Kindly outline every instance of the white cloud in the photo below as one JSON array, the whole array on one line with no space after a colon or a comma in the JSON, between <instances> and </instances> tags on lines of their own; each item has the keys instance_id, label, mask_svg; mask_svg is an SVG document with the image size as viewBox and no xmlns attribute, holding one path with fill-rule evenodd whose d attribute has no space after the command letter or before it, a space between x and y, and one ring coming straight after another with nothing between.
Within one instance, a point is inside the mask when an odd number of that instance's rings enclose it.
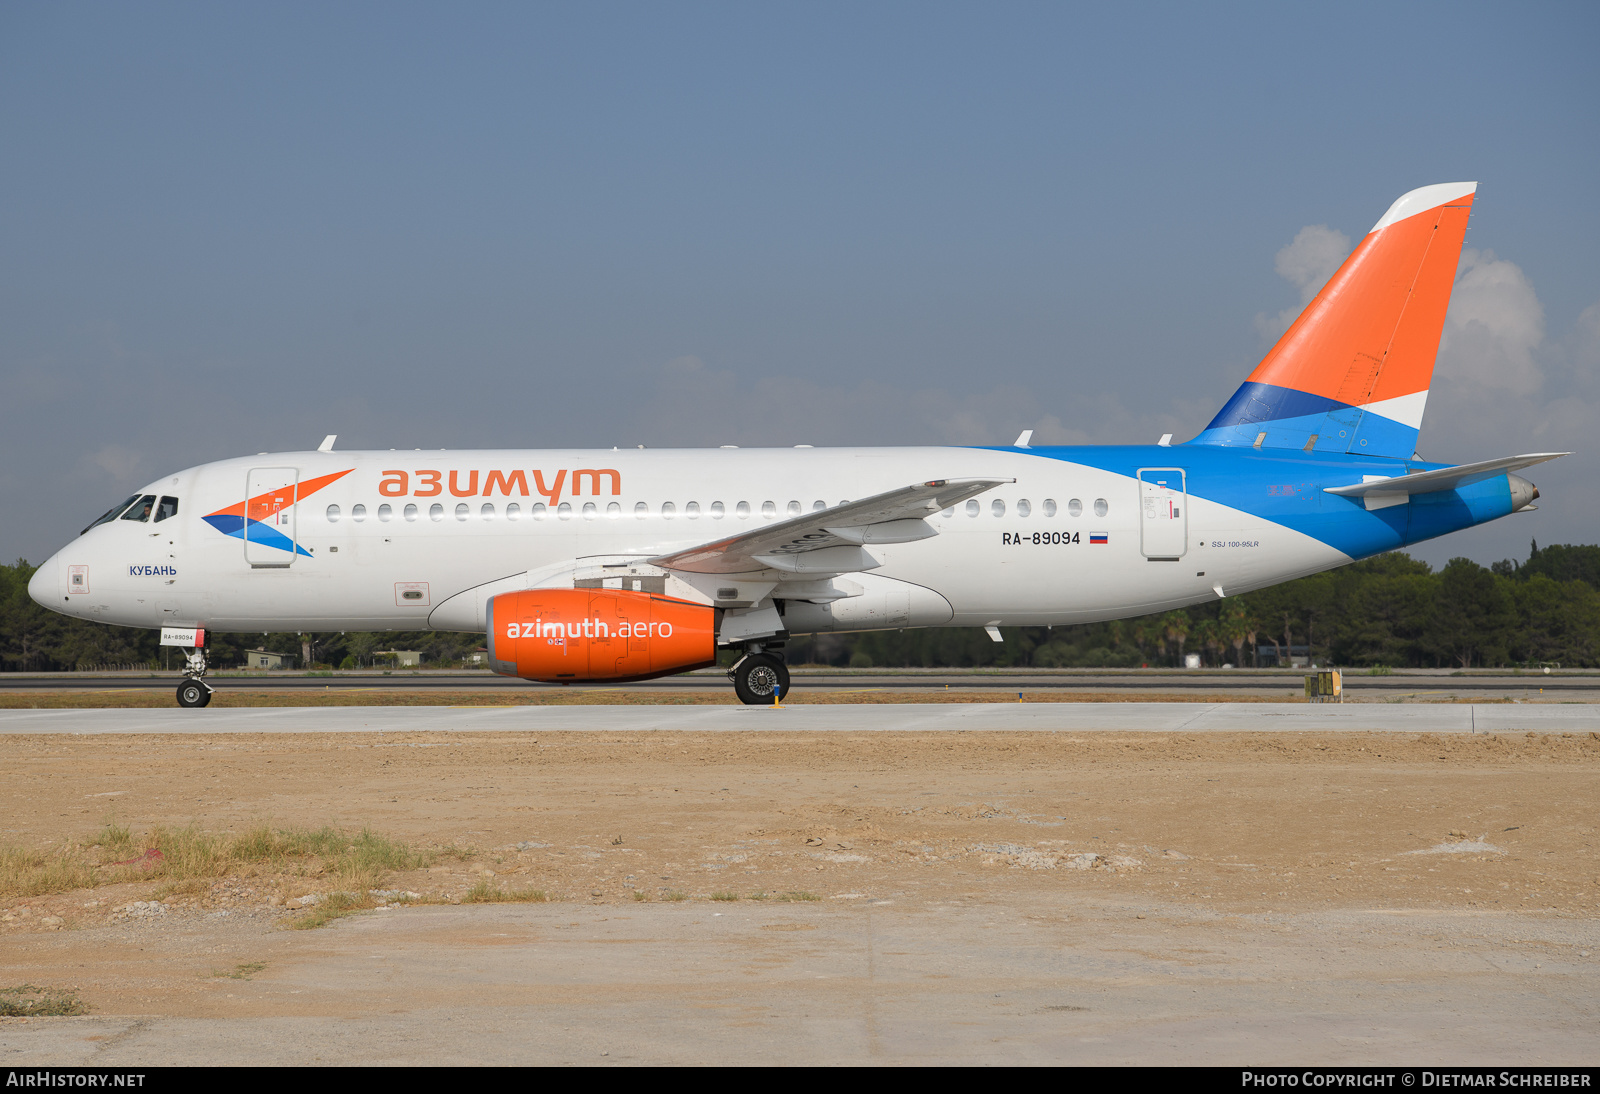
<instances>
[{"instance_id":1,"label":"white cloud","mask_svg":"<svg viewBox=\"0 0 1600 1094\"><path fill-rule=\"evenodd\" d=\"M1310 302L1348 257L1352 249L1350 237L1325 225L1310 225L1301 229L1292 241L1276 254L1274 268L1276 273L1300 290L1302 307Z\"/></svg>"},{"instance_id":2,"label":"white cloud","mask_svg":"<svg viewBox=\"0 0 1600 1094\"><path fill-rule=\"evenodd\" d=\"M1493 251L1463 251L1435 373L1439 382L1472 385L1487 390L1533 394L1542 388L1543 374L1535 355L1544 339L1544 312L1530 281L1516 264L1496 257Z\"/></svg>"},{"instance_id":3,"label":"white cloud","mask_svg":"<svg viewBox=\"0 0 1600 1094\"><path fill-rule=\"evenodd\" d=\"M1351 252L1351 242L1348 236L1325 225L1308 225L1300 230L1291 242L1276 253L1274 271L1299 291L1301 300L1298 308L1286 309L1271 317L1263 313L1256 315L1255 328L1265 338L1274 340L1283 334L1342 264Z\"/></svg>"},{"instance_id":4,"label":"white cloud","mask_svg":"<svg viewBox=\"0 0 1600 1094\"><path fill-rule=\"evenodd\" d=\"M143 481L142 469L145 463L144 455L138 451L119 444L107 444L91 452L84 453L82 463L85 470L98 473L100 480L116 485L128 485Z\"/></svg>"}]
</instances>

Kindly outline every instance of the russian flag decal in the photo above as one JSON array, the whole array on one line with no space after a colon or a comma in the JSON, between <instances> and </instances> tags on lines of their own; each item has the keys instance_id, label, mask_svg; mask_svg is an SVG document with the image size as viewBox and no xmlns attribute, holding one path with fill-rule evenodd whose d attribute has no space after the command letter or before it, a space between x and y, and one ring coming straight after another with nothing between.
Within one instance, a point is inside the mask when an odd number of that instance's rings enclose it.
<instances>
[{"instance_id":1,"label":"russian flag decal","mask_svg":"<svg viewBox=\"0 0 1600 1094\"><path fill-rule=\"evenodd\" d=\"M1091 532L1089 538L1091 544L1108 544L1108 533L1102 532Z\"/></svg>"}]
</instances>

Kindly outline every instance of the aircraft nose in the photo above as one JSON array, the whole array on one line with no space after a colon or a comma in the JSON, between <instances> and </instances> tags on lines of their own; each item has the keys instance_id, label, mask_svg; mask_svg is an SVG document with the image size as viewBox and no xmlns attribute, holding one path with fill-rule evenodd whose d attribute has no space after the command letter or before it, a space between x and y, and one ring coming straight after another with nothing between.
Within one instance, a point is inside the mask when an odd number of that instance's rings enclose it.
<instances>
[{"instance_id":1,"label":"aircraft nose","mask_svg":"<svg viewBox=\"0 0 1600 1094\"><path fill-rule=\"evenodd\" d=\"M54 610L59 610L63 600L63 593L61 589L59 553L52 556L37 568L28 583L29 597L41 606Z\"/></svg>"}]
</instances>

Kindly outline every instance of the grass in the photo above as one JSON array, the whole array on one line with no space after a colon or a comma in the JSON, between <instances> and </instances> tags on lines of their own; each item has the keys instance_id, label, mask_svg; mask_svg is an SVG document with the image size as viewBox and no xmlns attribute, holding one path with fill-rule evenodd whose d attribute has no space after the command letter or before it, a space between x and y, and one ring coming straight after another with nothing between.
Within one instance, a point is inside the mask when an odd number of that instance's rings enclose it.
<instances>
[{"instance_id":1,"label":"grass","mask_svg":"<svg viewBox=\"0 0 1600 1094\"><path fill-rule=\"evenodd\" d=\"M11 988L0 989L0 1017L74 1016L88 1013L89 1008L81 1000L75 991L26 984Z\"/></svg>"},{"instance_id":2,"label":"grass","mask_svg":"<svg viewBox=\"0 0 1600 1094\"><path fill-rule=\"evenodd\" d=\"M540 903L548 901L548 897L545 891L530 888L502 890L491 878L483 877L461 898L462 903Z\"/></svg>"},{"instance_id":3,"label":"grass","mask_svg":"<svg viewBox=\"0 0 1600 1094\"><path fill-rule=\"evenodd\" d=\"M680 902L688 899L688 895L682 891L672 890L664 893L661 899L671 902Z\"/></svg>"},{"instance_id":4,"label":"grass","mask_svg":"<svg viewBox=\"0 0 1600 1094\"><path fill-rule=\"evenodd\" d=\"M211 974L213 978L229 978L239 980L250 980L254 974L266 969L266 962L249 962L236 964L232 970L214 970Z\"/></svg>"},{"instance_id":5,"label":"grass","mask_svg":"<svg viewBox=\"0 0 1600 1094\"><path fill-rule=\"evenodd\" d=\"M467 857L471 850L453 846L423 851L365 829L353 833L327 826L317 829L274 828L261 824L237 834L210 833L194 825L178 828L154 827L140 837L126 826L112 822L89 840L43 851L0 846L0 898L31 897L136 881L160 881L158 896L204 893L215 880L250 869L264 869L292 877L314 877L333 890L304 914L296 914L288 924L298 928L317 927L343 915L376 906L370 890L378 888L388 872L422 869L444 856ZM539 899L524 895L504 899Z\"/></svg>"},{"instance_id":6,"label":"grass","mask_svg":"<svg viewBox=\"0 0 1600 1094\"><path fill-rule=\"evenodd\" d=\"M96 868L80 847L69 847L53 852L33 851L15 847L0 848L0 897L30 897L90 888L96 883Z\"/></svg>"},{"instance_id":7,"label":"grass","mask_svg":"<svg viewBox=\"0 0 1600 1094\"><path fill-rule=\"evenodd\" d=\"M739 894L732 892L718 892L712 894L710 899L714 901L736 901L740 899Z\"/></svg>"},{"instance_id":8,"label":"grass","mask_svg":"<svg viewBox=\"0 0 1600 1094\"><path fill-rule=\"evenodd\" d=\"M648 902L650 898L644 890L635 890L633 893L633 900L636 902Z\"/></svg>"},{"instance_id":9,"label":"grass","mask_svg":"<svg viewBox=\"0 0 1600 1094\"><path fill-rule=\"evenodd\" d=\"M773 899L782 902L803 902L818 901L822 898L816 893L806 891L789 891L775 896Z\"/></svg>"},{"instance_id":10,"label":"grass","mask_svg":"<svg viewBox=\"0 0 1600 1094\"><path fill-rule=\"evenodd\" d=\"M334 920L359 911L367 910L375 906L375 902L369 894L344 891L336 891L326 895L321 901L311 907L309 914L295 917L283 923L291 929L313 929L321 927Z\"/></svg>"}]
</instances>

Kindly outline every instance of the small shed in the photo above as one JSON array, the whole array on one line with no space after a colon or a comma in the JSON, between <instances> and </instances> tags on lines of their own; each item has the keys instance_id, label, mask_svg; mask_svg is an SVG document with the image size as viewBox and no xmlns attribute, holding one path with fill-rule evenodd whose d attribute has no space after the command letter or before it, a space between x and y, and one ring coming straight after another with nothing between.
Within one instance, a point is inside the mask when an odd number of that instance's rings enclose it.
<instances>
[{"instance_id":1,"label":"small shed","mask_svg":"<svg viewBox=\"0 0 1600 1094\"><path fill-rule=\"evenodd\" d=\"M292 668L295 659L294 655L269 651L262 648L246 651L245 660L245 668L255 670L271 670Z\"/></svg>"},{"instance_id":2,"label":"small shed","mask_svg":"<svg viewBox=\"0 0 1600 1094\"><path fill-rule=\"evenodd\" d=\"M397 650L390 650L388 651L375 651L375 657L380 658L393 657L395 665L403 667L419 667L425 658L421 651Z\"/></svg>"}]
</instances>

